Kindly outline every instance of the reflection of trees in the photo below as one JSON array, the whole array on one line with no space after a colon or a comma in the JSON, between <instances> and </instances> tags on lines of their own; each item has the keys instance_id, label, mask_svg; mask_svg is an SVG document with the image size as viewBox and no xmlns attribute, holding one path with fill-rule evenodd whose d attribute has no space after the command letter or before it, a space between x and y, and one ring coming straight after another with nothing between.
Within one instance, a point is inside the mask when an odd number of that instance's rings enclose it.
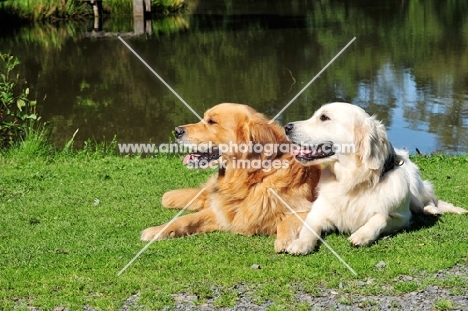
<instances>
[{"instance_id":1,"label":"reflection of trees","mask_svg":"<svg viewBox=\"0 0 468 311\"><path fill-rule=\"evenodd\" d=\"M346 55L344 62L327 70L326 78L329 85L338 80L339 89L356 103L364 107L390 124L391 108L398 104L404 108L404 116L412 129L424 127L428 132L437 133L439 140L438 149L463 151L467 151L468 129L468 96L466 92L466 86L468 82L468 60L466 56L467 48L468 2L456 1L409 1L392 14L377 8L379 4L364 3L364 8L329 5L331 1L309 15L309 21L314 25L322 23L334 23L337 27L329 27L327 31L319 34L320 46L332 45L336 51L339 42L355 35L358 39L351 55Z\"/></svg>"},{"instance_id":2,"label":"reflection of trees","mask_svg":"<svg viewBox=\"0 0 468 311\"><path fill-rule=\"evenodd\" d=\"M468 2L458 1L417 0L400 2L363 0L356 2L325 0L306 5L304 1L285 2L276 0L253 7L240 1L225 1L225 6L213 7L207 2L199 2L191 15L153 23L154 36L126 39L157 72L199 113L216 103L227 101L246 103L271 116L278 111L353 37L357 37L356 42L312 84L280 118L281 122L307 118L321 103L337 100L351 101L378 115L390 127L394 108L401 105L404 118L412 129L422 128L438 135L441 149L459 150L468 146L468 59L466 55L468 51ZM174 126L197 120L116 38L80 39L76 29L68 27L68 31L59 30L54 32L52 44L33 35L37 30L29 32L36 40L25 35L15 43L7 42L29 70L29 81L35 83L33 75L41 74L36 85L32 85L40 98L47 93L43 111L46 118L54 118L60 143L69 139L76 128L80 128L79 139L83 140L90 137L111 139L117 133L119 141L167 141ZM105 28L115 31L132 29L127 20L123 25L109 24Z\"/></svg>"}]
</instances>

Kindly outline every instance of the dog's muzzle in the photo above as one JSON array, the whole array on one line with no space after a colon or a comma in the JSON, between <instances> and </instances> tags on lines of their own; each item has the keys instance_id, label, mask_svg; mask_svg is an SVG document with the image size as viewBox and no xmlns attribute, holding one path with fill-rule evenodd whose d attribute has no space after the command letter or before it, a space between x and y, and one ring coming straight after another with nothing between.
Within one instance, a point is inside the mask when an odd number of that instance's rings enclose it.
<instances>
[{"instance_id":1,"label":"dog's muzzle","mask_svg":"<svg viewBox=\"0 0 468 311\"><path fill-rule=\"evenodd\" d=\"M309 162L315 160L324 158L329 157L335 154L334 149L333 142L324 142L319 144L309 145L299 145L297 149L294 150L293 154L298 161L303 162Z\"/></svg>"},{"instance_id":2,"label":"dog's muzzle","mask_svg":"<svg viewBox=\"0 0 468 311\"><path fill-rule=\"evenodd\" d=\"M175 127L175 135L176 139L181 139L182 137L185 133L185 129L183 127L177 126L179 127Z\"/></svg>"}]
</instances>

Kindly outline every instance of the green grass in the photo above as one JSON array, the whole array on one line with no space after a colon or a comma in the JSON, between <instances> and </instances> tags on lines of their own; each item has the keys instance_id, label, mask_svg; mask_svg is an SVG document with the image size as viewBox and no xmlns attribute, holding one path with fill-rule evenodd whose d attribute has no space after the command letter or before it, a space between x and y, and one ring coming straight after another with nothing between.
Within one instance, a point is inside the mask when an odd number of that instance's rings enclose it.
<instances>
[{"instance_id":1,"label":"green grass","mask_svg":"<svg viewBox=\"0 0 468 311\"><path fill-rule=\"evenodd\" d=\"M92 15L92 8L88 3L79 0L4 0L0 2L0 12L4 12L11 16L16 16L20 18L35 21L54 19L63 19L80 18L86 15ZM114 15L133 15L133 1L129 0L102 0L104 13ZM152 0L152 10L156 13L172 13L181 11L184 6L184 1L180 0Z\"/></svg>"},{"instance_id":2,"label":"green grass","mask_svg":"<svg viewBox=\"0 0 468 311\"><path fill-rule=\"evenodd\" d=\"M68 154L67 150L54 154L47 152L38 156L30 149L0 154L0 302L0 309L39 307L46 311L60 306L82 311L84 305L101 310L117 310L131 295L140 294L139 304L150 311L175 304L173 294L186 293L197 296L193 305L199 305L212 298L217 307L232 307L242 293L260 305L267 301L273 302L271 310L308 308L294 296L299 291L319 296L321 287L338 288L342 282L341 293L375 294L384 292L391 295L421 289L430 284L436 284L455 292L467 292L466 283L462 279L436 280L430 272L450 267L457 263L468 264L468 243L467 216L445 215L432 225L415 230L408 230L379 241L371 247L355 248L350 246L345 236L334 234L327 235L326 240L359 274L355 278L323 245L312 255L298 257L275 253L273 247L274 237L257 236L251 237L219 232L153 243L120 277L116 275L145 244L139 241L139 234L144 228L169 221L178 211L163 209L160 202L163 192L176 188L197 186L214 172L184 169L180 157L123 157L101 153L99 149ZM435 156L430 158L415 158L424 176L432 181L439 196L460 206L468 207L468 156L451 157ZM424 270L428 272L426 282L401 282L397 277L401 275L415 275ZM439 310L450 308L450 302L440 300L434 306ZM383 259L387 267L379 270L373 266ZM251 269L252 264L259 264L262 269Z\"/></svg>"},{"instance_id":3,"label":"green grass","mask_svg":"<svg viewBox=\"0 0 468 311\"><path fill-rule=\"evenodd\" d=\"M440 311L453 310L455 309L455 305L451 300L447 299L438 299L435 304L434 307L434 309Z\"/></svg>"},{"instance_id":4,"label":"green grass","mask_svg":"<svg viewBox=\"0 0 468 311\"><path fill-rule=\"evenodd\" d=\"M34 20L35 21L53 18L70 18L74 16L81 16L89 13L88 5L84 2L76 1L39 0L6 0L0 3L0 9L14 16L18 16L22 19Z\"/></svg>"}]
</instances>

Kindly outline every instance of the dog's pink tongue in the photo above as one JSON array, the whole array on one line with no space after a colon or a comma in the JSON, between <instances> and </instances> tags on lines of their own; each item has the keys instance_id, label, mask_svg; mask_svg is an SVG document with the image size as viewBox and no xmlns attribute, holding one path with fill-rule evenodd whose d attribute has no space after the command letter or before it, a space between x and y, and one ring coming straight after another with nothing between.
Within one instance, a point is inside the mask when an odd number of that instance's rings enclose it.
<instances>
[{"instance_id":1,"label":"dog's pink tongue","mask_svg":"<svg viewBox=\"0 0 468 311\"><path fill-rule=\"evenodd\" d=\"M200 156L199 154L189 154L185 156L183 160L183 164L185 165L191 161L192 160Z\"/></svg>"},{"instance_id":2,"label":"dog's pink tongue","mask_svg":"<svg viewBox=\"0 0 468 311\"><path fill-rule=\"evenodd\" d=\"M295 156L300 155L304 155L312 153L312 150L308 149L297 149L293 151L293 155Z\"/></svg>"},{"instance_id":3,"label":"dog's pink tongue","mask_svg":"<svg viewBox=\"0 0 468 311\"><path fill-rule=\"evenodd\" d=\"M184 158L183 160L183 164L186 165L191 159L191 154L187 154Z\"/></svg>"}]
</instances>

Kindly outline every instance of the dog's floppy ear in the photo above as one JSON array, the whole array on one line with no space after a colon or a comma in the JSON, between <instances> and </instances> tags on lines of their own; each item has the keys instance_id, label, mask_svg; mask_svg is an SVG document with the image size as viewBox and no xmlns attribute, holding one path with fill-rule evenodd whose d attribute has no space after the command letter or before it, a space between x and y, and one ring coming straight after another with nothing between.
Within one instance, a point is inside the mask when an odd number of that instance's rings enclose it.
<instances>
[{"instance_id":1,"label":"dog's floppy ear","mask_svg":"<svg viewBox=\"0 0 468 311\"><path fill-rule=\"evenodd\" d=\"M256 116L249 120L248 126L250 133L250 141L254 144L261 144L263 145L271 143L279 143L287 141L286 135L284 129L275 122L269 123L268 119L261 114L257 114Z\"/></svg>"},{"instance_id":2,"label":"dog's floppy ear","mask_svg":"<svg viewBox=\"0 0 468 311\"><path fill-rule=\"evenodd\" d=\"M247 143L258 144L277 143L287 141L285 133L283 128L274 122L269 124L267 119L260 113L255 113L245 119L241 121L236 133L238 141Z\"/></svg>"},{"instance_id":3,"label":"dog's floppy ear","mask_svg":"<svg viewBox=\"0 0 468 311\"><path fill-rule=\"evenodd\" d=\"M249 128L250 132L250 141L254 144L261 144L263 145L271 143L277 143L285 141L286 139L284 131L280 126L274 123L270 124L262 121L255 120L250 122Z\"/></svg>"},{"instance_id":4,"label":"dog's floppy ear","mask_svg":"<svg viewBox=\"0 0 468 311\"><path fill-rule=\"evenodd\" d=\"M251 156L258 157L264 159L269 159L276 158L282 152L279 152L277 144L286 143L286 136L284 131L282 127L275 123L268 124L268 122L264 120L251 120L249 125L250 137L250 142L255 146L261 145L262 147L260 152L254 147Z\"/></svg>"},{"instance_id":5,"label":"dog's floppy ear","mask_svg":"<svg viewBox=\"0 0 468 311\"><path fill-rule=\"evenodd\" d=\"M384 125L373 117L367 117L361 124L356 126L354 130L355 138L355 144L357 147L357 153L365 167L372 170L378 170L383 167L390 151L389 148L389 144Z\"/></svg>"},{"instance_id":6,"label":"dog's floppy ear","mask_svg":"<svg viewBox=\"0 0 468 311\"><path fill-rule=\"evenodd\" d=\"M249 127L248 122L246 119L244 122L240 122L236 130L236 133L237 143L248 143L248 142L250 138L250 131Z\"/></svg>"}]
</instances>

